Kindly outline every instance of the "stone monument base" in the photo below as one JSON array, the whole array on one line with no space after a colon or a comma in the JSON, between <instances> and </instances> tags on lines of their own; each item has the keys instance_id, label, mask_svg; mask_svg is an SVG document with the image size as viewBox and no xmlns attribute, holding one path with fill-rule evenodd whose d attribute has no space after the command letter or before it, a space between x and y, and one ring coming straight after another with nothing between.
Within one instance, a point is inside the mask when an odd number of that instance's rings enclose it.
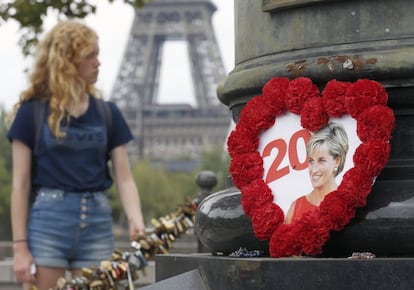
<instances>
[{"instance_id":1,"label":"stone monument base","mask_svg":"<svg viewBox=\"0 0 414 290\"><path fill-rule=\"evenodd\" d=\"M346 290L395 289L404 290L413 289L414 281L414 258L385 258L363 259L333 258L316 258L304 257L275 259L271 258L240 258L225 256L216 256L208 254L177 254L157 255L156 260L156 283L142 288L146 290L166 289L193 290L213 289L217 290L228 289L296 289L325 289Z\"/></svg>"}]
</instances>

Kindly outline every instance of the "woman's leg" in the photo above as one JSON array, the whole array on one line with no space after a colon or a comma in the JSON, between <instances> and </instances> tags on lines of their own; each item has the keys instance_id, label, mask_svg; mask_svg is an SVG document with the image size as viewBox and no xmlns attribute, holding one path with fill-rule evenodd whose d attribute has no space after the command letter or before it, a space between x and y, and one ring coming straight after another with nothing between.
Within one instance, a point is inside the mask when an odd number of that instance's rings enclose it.
<instances>
[{"instance_id":1,"label":"woman's leg","mask_svg":"<svg viewBox=\"0 0 414 290\"><path fill-rule=\"evenodd\" d=\"M74 269L72 270L71 271L71 277L76 278L74 277L79 277L83 276L83 273L81 269Z\"/></svg>"},{"instance_id":2,"label":"woman's leg","mask_svg":"<svg viewBox=\"0 0 414 290\"><path fill-rule=\"evenodd\" d=\"M57 284L58 279L62 277L65 277L65 269L61 268L57 268L38 266L37 269L35 287L36 285L37 290L42 290L55 289Z\"/></svg>"}]
</instances>

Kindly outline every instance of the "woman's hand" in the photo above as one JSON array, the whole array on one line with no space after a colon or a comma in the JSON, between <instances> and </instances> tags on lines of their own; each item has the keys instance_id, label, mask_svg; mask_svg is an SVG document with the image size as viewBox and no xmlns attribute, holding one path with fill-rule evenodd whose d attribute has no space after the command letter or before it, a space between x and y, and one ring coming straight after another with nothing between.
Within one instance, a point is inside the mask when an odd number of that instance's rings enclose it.
<instances>
[{"instance_id":1,"label":"woman's hand","mask_svg":"<svg viewBox=\"0 0 414 290\"><path fill-rule=\"evenodd\" d=\"M35 283L35 273L31 273L32 265L34 265L34 260L29 250L26 242L21 242L23 243L18 243L13 245L14 256L13 257L13 270L17 281L24 283Z\"/></svg>"},{"instance_id":2,"label":"woman's hand","mask_svg":"<svg viewBox=\"0 0 414 290\"><path fill-rule=\"evenodd\" d=\"M129 221L129 225L130 241L135 241L139 240L140 237L144 237L146 233L146 229L142 218L137 218L133 219L130 219Z\"/></svg>"},{"instance_id":3,"label":"woman's hand","mask_svg":"<svg viewBox=\"0 0 414 290\"><path fill-rule=\"evenodd\" d=\"M121 145L112 150L111 155L115 176L118 191L120 195L121 201L129 222L130 240L138 240L139 237L145 236L145 226L142 212L139 192L132 175L130 169L126 145Z\"/></svg>"}]
</instances>

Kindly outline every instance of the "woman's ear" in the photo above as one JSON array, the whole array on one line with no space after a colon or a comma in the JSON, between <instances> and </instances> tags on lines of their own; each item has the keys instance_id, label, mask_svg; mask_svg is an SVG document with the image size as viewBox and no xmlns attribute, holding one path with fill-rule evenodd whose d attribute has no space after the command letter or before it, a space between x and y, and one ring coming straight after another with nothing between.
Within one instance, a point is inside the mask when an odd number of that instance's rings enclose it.
<instances>
[{"instance_id":1,"label":"woman's ear","mask_svg":"<svg viewBox=\"0 0 414 290\"><path fill-rule=\"evenodd\" d=\"M339 157L336 157L335 162L337 167L339 167L339 166L341 163L341 157L337 156Z\"/></svg>"}]
</instances>

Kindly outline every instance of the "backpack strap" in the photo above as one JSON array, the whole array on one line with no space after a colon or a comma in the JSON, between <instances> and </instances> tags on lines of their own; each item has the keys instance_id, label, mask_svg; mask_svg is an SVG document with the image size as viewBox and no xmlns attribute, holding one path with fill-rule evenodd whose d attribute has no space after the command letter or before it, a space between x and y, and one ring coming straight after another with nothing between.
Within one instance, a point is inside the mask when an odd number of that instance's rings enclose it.
<instances>
[{"instance_id":1,"label":"backpack strap","mask_svg":"<svg viewBox=\"0 0 414 290\"><path fill-rule=\"evenodd\" d=\"M32 153L32 162L31 173L33 179L35 172L36 155L37 156L39 148L39 144L42 131L43 123L45 117L47 102L45 101L34 101L33 104L33 114L34 128L35 136L34 145ZM35 200L36 196L36 190L32 183L29 198L29 205L31 206Z\"/></svg>"},{"instance_id":2,"label":"backpack strap","mask_svg":"<svg viewBox=\"0 0 414 290\"><path fill-rule=\"evenodd\" d=\"M95 99L96 103L99 114L103 117L105 122L107 133L107 149L109 146L109 140L111 140L112 136L112 117L111 110L108 103L102 99L96 98Z\"/></svg>"},{"instance_id":3,"label":"backpack strap","mask_svg":"<svg viewBox=\"0 0 414 290\"><path fill-rule=\"evenodd\" d=\"M47 102L41 101L34 101L33 104L34 127L35 129L35 140L33 152L33 155L37 155L39 148L40 137L41 135L42 129L42 125L44 120Z\"/></svg>"}]
</instances>

